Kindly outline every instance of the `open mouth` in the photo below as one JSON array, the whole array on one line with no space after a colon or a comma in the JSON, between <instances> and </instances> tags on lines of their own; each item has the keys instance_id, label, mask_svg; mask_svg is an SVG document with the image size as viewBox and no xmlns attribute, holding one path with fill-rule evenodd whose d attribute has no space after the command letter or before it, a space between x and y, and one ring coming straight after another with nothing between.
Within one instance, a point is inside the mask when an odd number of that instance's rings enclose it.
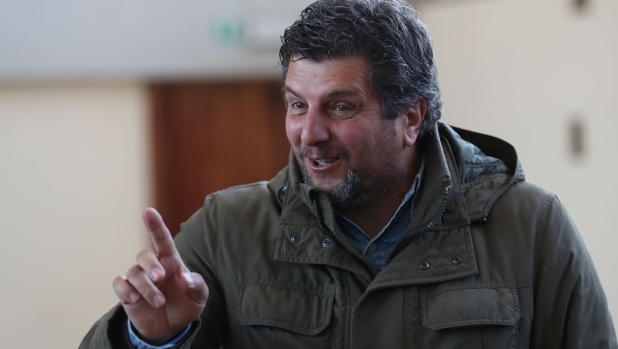
<instances>
[{"instance_id":1,"label":"open mouth","mask_svg":"<svg viewBox=\"0 0 618 349\"><path fill-rule=\"evenodd\" d=\"M315 159L317 160L312 160L313 164L318 167L324 167L336 161L335 159Z\"/></svg>"}]
</instances>

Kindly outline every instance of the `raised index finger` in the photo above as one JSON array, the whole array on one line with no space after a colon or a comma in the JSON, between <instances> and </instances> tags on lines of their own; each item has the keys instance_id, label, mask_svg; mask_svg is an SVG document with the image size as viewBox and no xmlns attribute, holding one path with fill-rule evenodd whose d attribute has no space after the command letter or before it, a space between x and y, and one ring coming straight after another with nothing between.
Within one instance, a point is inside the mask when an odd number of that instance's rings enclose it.
<instances>
[{"instance_id":1,"label":"raised index finger","mask_svg":"<svg viewBox=\"0 0 618 349\"><path fill-rule=\"evenodd\" d=\"M170 256L176 253L177 251L170 232L165 225L161 216L154 208L149 208L144 211L143 216L144 222L150 233L154 248L159 257L163 257Z\"/></svg>"}]
</instances>

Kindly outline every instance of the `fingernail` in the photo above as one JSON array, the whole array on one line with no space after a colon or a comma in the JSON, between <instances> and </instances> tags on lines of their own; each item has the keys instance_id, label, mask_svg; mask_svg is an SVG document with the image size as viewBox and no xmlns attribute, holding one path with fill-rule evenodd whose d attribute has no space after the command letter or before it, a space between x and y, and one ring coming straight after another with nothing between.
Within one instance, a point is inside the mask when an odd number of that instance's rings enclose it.
<instances>
[{"instance_id":1,"label":"fingernail","mask_svg":"<svg viewBox=\"0 0 618 349\"><path fill-rule=\"evenodd\" d=\"M153 302L156 308L161 307L164 303L165 302L164 299L161 295L155 295L153 299Z\"/></svg>"},{"instance_id":2,"label":"fingernail","mask_svg":"<svg viewBox=\"0 0 618 349\"><path fill-rule=\"evenodd\" d=\"M153 269L150 274L151 274L151 277L153 281L158 281L159 279L160 274L158 270L159 269Z\"/></svg>"},{"instance_id":3,"label":"fingernail","mask_svg":"<svg viewBox=\"0 0 618 349\"><path fill-rule=\"evenodd\" d=\"M140 296L136 293L131 293L129 297L129 298L131 302L131 303L135 303L139 300Z\"/></svg>"},{"instance_id":4,"label":"fingernail","mask_svg":"<svg viewBox=\"0 0 618 349\"><path fill-rule=\"evenodd\" d=\"M194 287L195 285L195 279L193 277L190 273L183 273L182 275L185 279L190 287Z\"/></svg>"}]
</instances>

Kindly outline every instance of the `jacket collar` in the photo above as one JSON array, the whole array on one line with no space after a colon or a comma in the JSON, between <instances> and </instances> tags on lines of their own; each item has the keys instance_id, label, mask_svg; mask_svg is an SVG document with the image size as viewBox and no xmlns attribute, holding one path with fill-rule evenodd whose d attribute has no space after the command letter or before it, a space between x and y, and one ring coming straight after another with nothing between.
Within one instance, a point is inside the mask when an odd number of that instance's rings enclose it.
<instances>
[{"instance_id":1,"label":"jacket collar","mask_svg":"<svg viewBox=\"0 0 618 349\"><path fill-rule=\"evenodd\" d=\"M285 195L277 195L282 205L280 237L277 244L276 260L298 263L307 263L332 265L358 274L373 282L371 288L387 287L394 284L419 284L442 281L477 274L477 269L469 226L471 221L486 217L494 202L509 185L524 178L514 148L507 143L495 138L458 129L457 131L445 124L439 122L420 146L427 160L419 202L405 236L394 250L392 261L378 274L353 251L340 236L331 202L326 194L310 185L303 183L295 156L291 153L287 174L282 172L273 182L273 192L278 193L284 188ZM428 272L419 269L418 265L424 258L444 261L443 269L437 265ZM451 259L456 256L464 256L464 262L454 268ZM326 247L321 246L326 239L337 240ZM292 242L292 236L300 235L300 242ZM471 144L467 140L475 142L480 148Z\"/></svg>"},{"instance_id":2,"label":"jacket collar","mask_svg":"<svg viewBox=\"0 0 618 349\"><path fill-rule=\"evenodd\" d=\"M358 274L368 280L372 280L376 273L369 264L363 262L341 237L335 219L335 214L330 200L325 193L310 185L303 182L299 166L294 155L291 150L289 164L285 175L280 172L278 183L283 178L287 179L281 212L280 227L280 236L278 240L274 260L296 263L304 263L330 265Z\"/></svg>"}]
</instances>

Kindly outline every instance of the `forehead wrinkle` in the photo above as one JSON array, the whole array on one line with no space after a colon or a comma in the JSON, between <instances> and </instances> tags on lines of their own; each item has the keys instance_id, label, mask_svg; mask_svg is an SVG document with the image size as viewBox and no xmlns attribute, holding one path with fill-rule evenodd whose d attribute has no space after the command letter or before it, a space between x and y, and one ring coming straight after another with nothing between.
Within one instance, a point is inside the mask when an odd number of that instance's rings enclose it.
<instances>
[{"instance_id":1,"label":"forehead wrinkle","mask_svg":"<svg viewBox=\"0 0 618 349\"><path fill-rule=\"evenodd\" d=\"M364 94L363 93L357 90L353 89L336 89L325 94L325 97L332 98L348 96L361 96ZM283 87L284 94L285 93L289 93L294 95L297 97L301 98L301 95L288 86L287 85Z\"/></svg>"},{"instance_id":2,"label":"forehead wrinkle","mask_svg":"<svg viewBox=\"0 0 618 349\"><path fill-rule=\"evenodd\" d=\"M362 66L359 67L359 59L348 58L341 60L335 60L324 62L298 61L290 64L286 80L282 89L285 94L290 94L302 99L311 97L317 98L324 101L340 97L358 97L364 99L371 99L375 94L370 84L368 74L368 69L366 62L362 61Z\"/></svg>"},{"instance_id":3,"label":"forehead wrinkle","mask_svg":"<svg viewBox=\"0 0 618 349\"><path fill-rule=\"evenodd\" d=\"M326 97L335 97L352 96L361 95L363 94L359 91L352 89L340 89L342 90L337 89L326 94Z\"/></svg>"}]
</instances>

